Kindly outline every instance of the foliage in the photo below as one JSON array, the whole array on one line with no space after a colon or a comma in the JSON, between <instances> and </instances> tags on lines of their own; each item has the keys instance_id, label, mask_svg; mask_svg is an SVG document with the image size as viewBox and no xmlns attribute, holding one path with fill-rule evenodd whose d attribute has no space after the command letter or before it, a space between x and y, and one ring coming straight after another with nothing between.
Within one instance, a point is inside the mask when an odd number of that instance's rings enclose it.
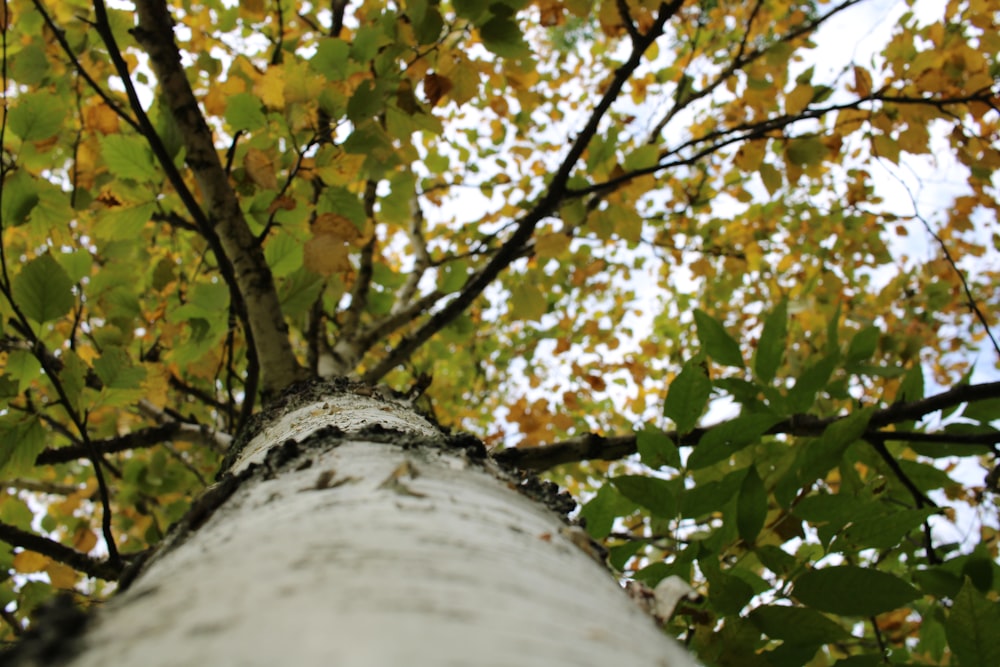
<instances>
[{"instance_id":1,"label":"foliage","mask_svg":"<svg viewBox=\"0 0 1000 667\"><path fill-rule=\"evenodd\" d=\"M607 0L422 0L315 3L164 0L136 3L4 0L3 44L0 442L0 525L4 638L20 635L32 610L59 588L99 598L131 558L159 540L207 482L256 404L303 377L345 375L421 391L444 424L478 433L491 445L518 445L497 455L550 474L581 498L588 531L609 546L609 563L624 577L653 586L671 574L690 581L703 598L682 602L667 625L709 665L996 664L999 629L996 516L999 383L971 384L973 351L1000 356L995 337L997 302L998 39L989 2L949 2L901 13L876 53L824 68L820 31L836 20L865 21L867 3ZM903 176L886 197L893 176L937 160L961 175L961 188L931 208Z\"/></svg>"}]
</instances>

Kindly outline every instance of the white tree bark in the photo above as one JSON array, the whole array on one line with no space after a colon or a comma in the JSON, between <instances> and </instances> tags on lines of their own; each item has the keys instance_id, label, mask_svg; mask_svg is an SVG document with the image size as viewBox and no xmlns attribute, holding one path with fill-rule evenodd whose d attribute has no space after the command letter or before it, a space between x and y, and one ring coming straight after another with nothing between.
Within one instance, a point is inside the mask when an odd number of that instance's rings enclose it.
<instances>
[{"instance_id":1,"label":"white tree bark","mask_svg":"<svg viewBox=\"0 0 1000 667\"><path fill-rule=\"evenodd\" d=\"M260 665L363 667L575 666L691 667L696 663L628 598L607 570L565 536L566 527L555 513L517 491L490 462L470 457L465 450L435 447L428 436L447 443L438 429L404 405L374 397L340 393L292 411L260 433L234 465L236 471L247 469L240 487L201 526L160 553L127 591L108 602L87 628L72 666L106 667L110 665L242 667ZM284 448L286 461L249 467L291 437L301 444ZM313 433L320 426L333 426L344 432ZM394 431L371 431L374 423Z\"/></svg>"}]
</instances>

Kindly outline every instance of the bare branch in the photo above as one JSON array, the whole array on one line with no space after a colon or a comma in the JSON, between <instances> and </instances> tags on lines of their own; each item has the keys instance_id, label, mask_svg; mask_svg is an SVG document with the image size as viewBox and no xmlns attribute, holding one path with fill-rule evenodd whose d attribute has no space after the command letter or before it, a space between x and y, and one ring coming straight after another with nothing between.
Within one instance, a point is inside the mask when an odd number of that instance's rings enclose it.
<instances>
[{"instance_id":1,"label":"bare branch","mask_svg":"<svg viewBox=\"0 0 1000 667\"><path fill-rule=\"evenodd\" d=\"M26 531L0 521L0 539L10 545L39 553L90 576L110 581L116 580L122 571L122 566L120 562L104 561L98 560L65 546L60 543L45 537Z\"/></svg>"},{"instance_id":2,"label":"bare branch","mask_svg":"<svg viewBox=\"0 0 1000 667\"><path fill-rule=\"evenodd\" d=\"M1000 397L1000 382L972 385L961 385L936 395L916 401L895 404L875 412L869 421L869 428L861 437L873 443L896 441L956 444L980 447L1000 444L1000 431L974 434L928 433L878 430L896 423L918 420L931 413L968 402ZM530 470L544 470L560 464L590 460L615 460L636 453L636 436L600 436L596 434L587 434L556 443L523 449L511 448L497 452L494 457L503 463ZM846 418L842 416L822 418L807 414L793 416L778 423L767 431L768 435L783 434L807 437L820 436L830 424ZM726 422L712 426L694 429L684 435L673 431L666 433L677 445L696 446L704 434Z\"/></svg>"}]
</instances>

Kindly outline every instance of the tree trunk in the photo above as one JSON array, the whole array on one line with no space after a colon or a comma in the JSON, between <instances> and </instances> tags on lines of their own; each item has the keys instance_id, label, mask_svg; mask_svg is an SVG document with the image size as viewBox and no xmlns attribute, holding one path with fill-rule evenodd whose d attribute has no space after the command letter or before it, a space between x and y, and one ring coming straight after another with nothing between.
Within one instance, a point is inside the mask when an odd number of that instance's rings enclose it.
<instances>
[{"instance_id":1,"label":"tree trunk","mask_svg":"<svg viewBox=\"0 0 1000 667\"><path fill-rule=\"evenodd\" d=\"M695 662L628 598L608 571L575 542L558 514L519 490L516 479L495 466L474 438L448 436L402 401L332 389L325 384L284 405L230 463L230 472L171 534L127 589L106 604L84 630L69 664L76 666L318 665L390 667L395 666L541 665L690 667Z\"/></svg>"}]
</instances>

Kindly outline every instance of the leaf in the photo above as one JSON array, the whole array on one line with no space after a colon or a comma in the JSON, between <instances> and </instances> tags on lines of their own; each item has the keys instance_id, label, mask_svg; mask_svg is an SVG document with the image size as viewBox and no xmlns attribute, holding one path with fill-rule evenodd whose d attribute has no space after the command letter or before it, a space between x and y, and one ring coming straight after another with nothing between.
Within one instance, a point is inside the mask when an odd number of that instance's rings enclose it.
<instances>
[{"instance_id":1,"label":"leaf","mask_svg":"<svg viewBox=\"0 0 1000 667\"><path fill-rule=\"evenodd\" d=\"M636 505L618 492L613 485L608 484L601 487L593 498L583 505L580 512L581 517L585 520L585 526L589 534L595 539L602 539L610 533L615 519L635 511Z\"/></svg>"},{"instance_id":2,"label":"leaf","mask_svg":"<svg viewBox=\"0 0 1000 667\"><path fill-rule=\"evenodd\" d=\"M753 610L749 615L750 620L765 634L773 639L778 639L795 644L816 644L820 645L850 639L850 633L831 619L812 609L797 607L773 605L765 605Z\"/></svg>"},{"instance_id":3,"label":"leaf","mask_svg":"<svg viewBox=\"0 0 1000 667\"><path fill-rule=\"evenodd\" d=\"M846 365L852 365L869 360L875 353L878 343L880 335L880 330L874 326L869 326L855 334L850 343L847 354Z\"/></svg>"},{"instance_id":4,"label":"leaf","mask_svg":"<svg viewBox=\"0 0 1000 667\"><path fill-rule=\"evenodd\" d=\"M102 355L93 362L95 371L105 387L112 389L134 389L139 387L146 374L145 368L133 366L126 352L120 348L113 347L105 349Z\"/></svg>"},{"instance_id":5,"label":"leaf","mask_svg":"<svg viewBox=\"0 0 1000 667\"><path fill-rule=\"evenodd\" d=\"M2 185L3 190L2 207L0 213L5 227L15 227L27 222L33 210L39 202L39 197L34 180L27 172L19 171L8 172Z\"/></svg>"},{"instance_id":6,"label":"leaf","mask_svg":"<svg viewBox=\"0 0 1000 667\"><path fill-rule=\"evenodd\" d=\"M316 51L310 62L311 66L318 72L322 73L330 80L345 80L348 72L350 45L340 38L324 38L319 41Z\"/></svg>"},{"instance_id":7,"label":"leaf","mask_svg":"<svg viewBox=\"0 0 1000 667\"><path fill-rule=\"evenodd\" d=\"M37 456L45 449L47 435L38 418L33 416L23 418L19 414L10 418L0 421L0 470L4 477L16 477L34 469Z\"/></svg>"},{"instance_id":8,"label":"leaf","mask_svg":"<svg viewBox=\"0 0 1000 667\"><path fill-rule=\"evenodd\" d=\"M994 667L1000 664L1000 606L994 601L987 599L967 578L953 603L945 624L947 639L961 667Z\"/></svg>"},{"instance_id":9,"label":"leaf","mask_svg":"<svg viewBox=\"0 0 1000 667\"><path fill-rule=\"evenodd\" d=\"M767 493L763 483L755 468L752 464L748 469L737 498L737 515L736 519L738 534L743 541L749 544L753 544L764 525L768 509Z\"/></svg>"},{"instance_id":10,"label":"leaf","mask_svg":"<svg viewBox=\"0 0 1000 667\"><path fill-rule=\"evenodd\" d=\"M681 465L680 455L677 447L668 435L658 428L647 426L636 432L637 450L643 463L651 468L672 467L678 469Z\"/></svg>"},{"instance_id":11,"label":"leaf","mask_svg":"<svg viewBox=\"0 0 1000 667\"><path fill-rule=\"evenodd\" d=\"M765 319L760 339L755 352L754 361L754 369L757 379L766 384L772 382L783 359L787 343L787 299L782 299L779 303Z\"/></svg>"},{"instance_id":12,"label":"leaf","mask_svg":"<svg viewBox=\"0 0 1000 667\"><path fill-rule=\"evenodd\" d=\"M708 403L712 387L711 382L703 365L698 359L692 359L687 362L678 375L669 386L668 393L664 403L663 414L674 422L679 433L686 433L693 429Z\"/></svg>"},{"instance_id":13,"label":"leaf","mask_svg":"<svg viewBox=\"0 0 1000 667\"><path fill-rule=\"evenodd\" d=\"M799 576L794 582L792 593L794 597L804 604L817 610L847 616L871 616L896 609L920 597L920 592L898 577L875 569L844 565L810 570Z\"/></svg>"},{"instance_id":14,"label":"leaf","mask_svg":"<svg viewBox=\"0 0 1000 667\"><path fill-rule=\"evenodd\" d=\"M909 534L920 527L927 518L937 512L933 507L915 510L900 510L877 517L855 521L846 527L831 546L831 551L854 552L868 548L889 549L896 546Z\"/></svg>"},{"instance_id":15,"label":"leaf","mask_svg":"<svg viewBox=\"0 0 1000 667\"><path fill-rule=\"evenodd\" d=\"M259 97L250 93L242 92L229 97L226 102L225 119L233 130L255 131L264 127L267 121L263 106Z\"/></svg>"},{"instance_id":16,"label":"leaf","mask_svg":"<svg viewBox=\"0 0 1000 667\"><path fill-rule=\"evenodd\" d=\"M272 190L276 190L278 186L276 171L276 166L273 157L258 149L254 148L249 148L244 157L244 168L247 174L254 183L263 189Z\"/></svg>"},{"instance_id":17,"label":"leaf","mask_svg":"<svg viewBox=\"0 0 1000 667\"><path fill-rule=\"evenodd\" d=\"M448 294L458 292L465 284L468 277L468 263L463 260L456 260L445 265L441 273L438 289L443 293Z\"/></svg>"},{"instance_id":18,"label":"leaf","mask_svg":"<svg viewBox=\"0 0 1000 667\"><path fill-rule=\"evenodd\" d=\"M485 47L490 51L504 58L518 59L527 56L530 52L521 30L514 18L507 16L494 16L479 27L480 36Z\"/></svg>"},{"instance_id":19,"label":"leaf","mask_svg":"<svg viewBox=\"0 0 1000 667\"><path fill-rule=\"evenodd\" d=\"M837 365L839 360L838 355L824 357L806 368L799 376L787 396L789 409L792 413L804 413L809 411L815 402L816 394L825 387Z\"/></svg>"},{"instance_id":20,"label":"leaf","mask_svg":"<svg viewBox=\"0 0 1000 667\"><path fill-rule=\"evenodd\" d=\"M27 574L43 571L51 561L49 557L33 551L25 550L14 555L13 566L16 571L22 574Z\"/></svg>"},{"instance_id":21,"label":"leaf","mask_svg":"<svg viewBox=\"0 0 1000 667\"><path fill-rule=\"evenodd\" d=\"M688 460L688 468L692 470L703 468L728 458L748 445L757 442L764 433L782 419L770 413L749 413L711 427L701 438Z\"/></svg>"},{"instance_id":22,"label":"leaf","mask_svg":"<svg viewBox=\"0 0 1000 667\"><path fill-rule=\"evenodd\" d=\"M93 229L96 237L104 241L133 240L139 236L156 210L156 204L151 202L134 206L117 206L113 208L98 211Z\"/></svg>"},{"instance_id":23,"label":"leaf","mask_svg":"<svg viewBox=\"0 0 1000 667\"><path fill-rule=\"evenodd\" d=\"M20 95L16 98L16 104L9 112L7 119L8 127L12 133L25 141L42 141L55 136L64 125L67 113L67 108L62 97L44 90L28 92Z\"/></svg>"},{"instance_id":24,"label":"leaf","mask_svg":"<svg viewBox=\"0 0 1000 667\"><path fill-rule=\"evenodd\" d=\"M301 268L303 264L303 244L288 234L276 234L268 238L264 250L265 258L275 278L283 277Z\"/></svg>"},{"instance_id":25,"label":"leaf","mask_svg":"<svg viewBox=\"0 0 1000 667\"><path fill-rule=\"evenodd\" d=\"M819 438L809 444L803 451L798 477L800 487L826 475L827 472L838 465L847 447L861 438L875 409L870 406L858 410L846 417L829 424Z\"/></svg>"},{"instance_id":26,"label":"leaf","mask_svg":"<svg viewBox=\"0 0 1000 667\"><path fill-rule=\"evenodd\" d=\"M65 271L47 252L27 263L13 279L12 290L14 300L25 316L41 324L57 319L68 313L75 305L75 297L72 291L72 283Z\"/></svg>"},{"instance_id":27,"label":"leaf","mask_svg":"<svg viewBox=\"0 0 1000 667\"><path fill-rule=\"evenodd\" d=\"M515 285L511 292L510 310L512 315L519 319L527 321L537 321L548 311L548 302L543 292L535 285L525 280Z\"/></svg>"},{"instance_id":28,"label":"leaf","mask_svg":"<svg viewBox=\"0 0 1000 667\"><path fill-rule=\"evenodd\" d=\"M865 68L858 66L854 66L853 71L855 82L855 91L859 97L865 98L870 96L872 92L872 79L870 74Z\"/></svg>"},{"instance_id":29,"label":"leaf","mask_svg":"<svg viewBox=\"0 0 1000 667\"><path fill-rule=\"evenodd\" d=\"M793 165L801 167L813 166L821 163L827 151L822 142L817 137L807 137L805 138L797 138L789 140L786 145L785 154L787 160Z\"/></svg>"},{"instance_id":30,"label":"leaf","mask_svg":"<svg viewBox=\"0 0 1000 667\"><path fill-rule=\"evenodd\" d=\"M145 140L141 136L114 134L100 137L99 141L104 162L112 174L120 178L141 182L156 182L161 180L161 176L153 161L153 157Z\"/></svg>"},{"instance_id":31,"label":"leaf","mask_svg":"<svg viewBox=\"0 0 1000 667\"><path fill-rule=\"evenodd\" d=\"M641 475L627 475L610 478L610 481L623 496L639 505L648 509L653 515L664 518L671 518L676 514L677 505L673 489L676 485L676 481Z\"/></svg>"},{"instance_id":32,"label":"leaf","mask_svg":"<svg viewBox=\"0 0 1000 667\"><path fill-rule=\"evenodd\" d=\"M694 315L699 338L703 349L707 355L719 363L724 365L742 368L744 364L739 344L730 336L721 323L702 310L696 308Z\"/></svg>"}]
</instances>

